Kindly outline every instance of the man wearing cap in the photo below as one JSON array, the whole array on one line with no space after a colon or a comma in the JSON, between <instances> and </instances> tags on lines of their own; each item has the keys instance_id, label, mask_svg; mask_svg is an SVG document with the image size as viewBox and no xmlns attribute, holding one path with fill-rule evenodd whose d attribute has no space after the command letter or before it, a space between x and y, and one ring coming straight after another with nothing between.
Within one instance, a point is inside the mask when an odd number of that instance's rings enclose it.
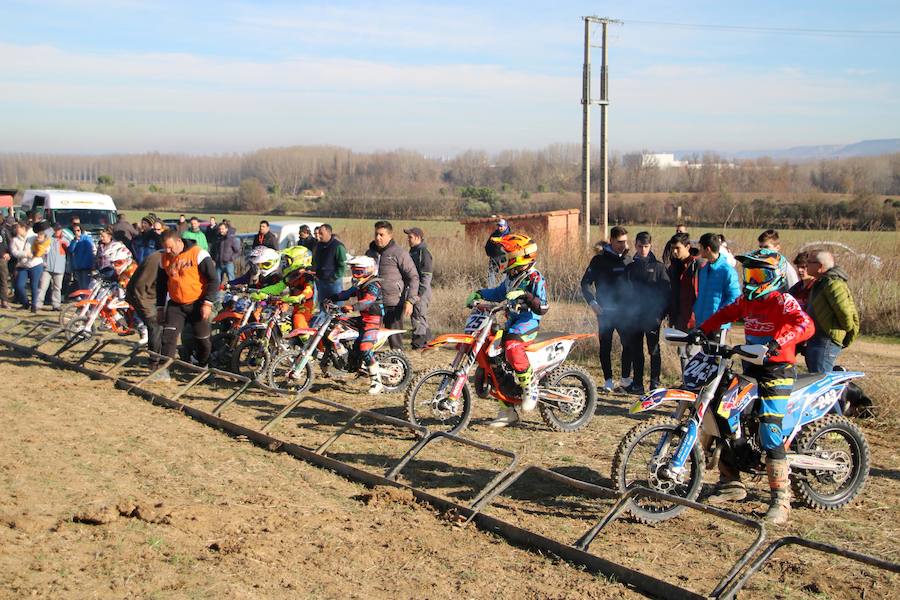
<instances>
[{"instance_id":1,"label":"man wearing cap","mask_svg":"<svg viewBox=\"0 0 900 600\"><path fill-rule=\"evenodd\" d=\"M422 229L417 227L403 230L407 235L410 248L409 253L419 275L418 300L412 309L411 320L413 328L412 337L412 349L423 349L431 336L427 321L427 312L431 296L431 286L433 274L433 257L424 240L424 233Z\"/></svg>"},{"instance_id":2,"label":"man wearing cap","mask_svg":"<svg viewBox=\"0 0 900 600\"><path fill-rule=\"evenodd\" d=\"M505 252L500 244L492 241L492 238L498 238L511 233L511 229L505 219L499 218L496 224L496 228L489 237L485 245L485 252L489 258L487 287L494 287L499 284L501 278L499 266L501 259L505 256Z\"/></svg>"}]
</instances>

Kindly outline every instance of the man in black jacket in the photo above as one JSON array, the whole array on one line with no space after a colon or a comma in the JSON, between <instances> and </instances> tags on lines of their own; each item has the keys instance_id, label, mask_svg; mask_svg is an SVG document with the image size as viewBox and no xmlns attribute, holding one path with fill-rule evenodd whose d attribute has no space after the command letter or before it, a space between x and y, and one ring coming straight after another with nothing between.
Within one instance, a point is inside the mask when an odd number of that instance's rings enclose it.
<instances>
[{"instance_id":1,"label":"man in black jacket","mask_svg":"<svg viewBox=\"0 0 900 600\"><path fill-rule=\"evenodd\" d=\"M0 308L4 309L8 308L9 278L9 272L8 267L10 259L7 228L5 226L0 228Z\"/></svg>"},{"instance_id":2,"label":"man in black jacket","mask_svg":"<svg viewBox=\"0 0 900 600\"><path fill-rule=\"evenodd\" d=\"M501 278L499 265L501 260L505 255L505 251L501 245L491 240L494 238L499 238L505 235L511 234L511 229L506 220L501 218L497 221L495 230L490 235L485 244L485 252L489 259L488 268L487 287L492 288L499 284Z\"/></svg>"},{"instance_id":3,"label":"man in black jacket","mask_svg":"<svg viewBox=\"0 0 900 600\"><path fill-rule=\"evenodd\" d=\"M600 342L600 360L605 380L603 389L610 392L617 386L612 377L611 353L613 333L617 331L622 342L626 339L627 332L622 326L627 315L627 308L630 298L626 269L631 260L628 254L628 243L627 230L621 226L614 226L610 232L610 242L604 245L601 251L593 257L581 280L582 295L597 316ZM627 380L630 370L630 364L627 353L623 352L622 363L622 385L626 386L632 383Z\"/></svg>"},{"instance_id":4,"label":"man in black jacket","mask_svg":"<svg viewBox=\"0 0 900 600\"><path fill-rule=\"evenodd\" d=\"M258 232L254 239L254 246L265 246L277 251L279 248L278 240L274 233L270 231L270 223L266 220L262 220L259 224Z\"/></svg>"},{"instance_id":5,"label":"man in black jacket","mask_svg":"<svg viewBox=\"0 0 900 600\"><path fill-rule=\"evenodd\" d=\"M633 370L633 383L625 388L626 393L643 395L644 358L643 345L645 337L650 360L650 389L660 388L661 360L659 341L660 325L668 309L670 294L670 282L664 264L657 260L651 249L651 235L647 232L640 232L635 239L635 252L633 261L626 266L626 272L631 289L631 302L628 303L630 315L625 321L625 328L630 332L626 334L625 351L629 354Z\"/></svg>"},{"instance_id":6,"label":"man in black jacket","mask_svg":"<svg viewBox=\"0 0 900 600\"><path fill-rule=\"evenodd\" d=\"M424 231L420 228L414 227L405 230L410 248L409 252L419 276L418 299L412 310L411 320L413 328L412 337L412 349L423 349L431 337L431 333L427 321L427 312L431 297L431 286L433 274L433 257L424 240Z\"/></svg>"}]
</instances>

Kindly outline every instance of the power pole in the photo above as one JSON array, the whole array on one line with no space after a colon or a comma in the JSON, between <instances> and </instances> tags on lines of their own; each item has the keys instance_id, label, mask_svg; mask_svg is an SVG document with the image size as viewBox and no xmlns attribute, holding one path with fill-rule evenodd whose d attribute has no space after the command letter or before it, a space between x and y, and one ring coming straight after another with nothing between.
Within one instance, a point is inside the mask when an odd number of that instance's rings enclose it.
<instances>
[{"instance_id":1,"label":"power pole","mask_svg":"<svg viewBox=\"0 0 900 600\"><path fill-rule=\"evenodd\" d=\"M590 141L589 132L591 104L599 104L601 108L601 192L600 196L602 213L601 222L601 238L606 239L608 232L608 134L607 124L609 97L608 99L607 30L610 23L622 24L619 20L589 16L584 18L585 26L583 84L583 150L582 154L583 166L583 186L582 191L585 221L585 242L590 245ZM590 100L591 83L590 60L590 27L592 23L599 23L602 27L602 44L601 81L600 99L595 101Z\"/></svg>"}]
</instances>

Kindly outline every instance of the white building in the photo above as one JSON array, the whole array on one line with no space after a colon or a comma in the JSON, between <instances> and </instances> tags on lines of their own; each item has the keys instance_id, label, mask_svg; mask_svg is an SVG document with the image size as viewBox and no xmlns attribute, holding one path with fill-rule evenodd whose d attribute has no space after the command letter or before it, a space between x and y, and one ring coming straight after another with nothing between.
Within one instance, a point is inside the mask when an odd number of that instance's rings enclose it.
<instances>
[{"instance_id":1,"label":"white building","mask_svg":"<svg viewBox=\"0 0 900 600\"><path fill-rule=\"evenodd\" d=\"M663 169L667 168L682 167L686 165L686 161L676 160L674 154L670 153L657 153L645 154L641 153L641 167L657 167Z\"/></svg>"}]
</instances>

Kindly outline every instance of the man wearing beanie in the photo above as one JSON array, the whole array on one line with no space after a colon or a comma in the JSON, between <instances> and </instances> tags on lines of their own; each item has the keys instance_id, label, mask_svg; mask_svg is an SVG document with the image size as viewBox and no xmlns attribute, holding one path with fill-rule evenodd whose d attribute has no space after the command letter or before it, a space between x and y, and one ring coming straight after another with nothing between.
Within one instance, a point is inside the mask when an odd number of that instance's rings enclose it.
<instances>
[{"instance_id":1,"label":"man wearing beanie","mask_svg":"<svg viewBox=\"0 0 900 600\"><path fill-rule=\"evenodd\" d=\"M142 218L140 223L141 233L133 240L134 258L139 265L151 254L161 249L160 236L153 228L157 220L155 215L151 213Z\"/></svg>"}]
</instances>

